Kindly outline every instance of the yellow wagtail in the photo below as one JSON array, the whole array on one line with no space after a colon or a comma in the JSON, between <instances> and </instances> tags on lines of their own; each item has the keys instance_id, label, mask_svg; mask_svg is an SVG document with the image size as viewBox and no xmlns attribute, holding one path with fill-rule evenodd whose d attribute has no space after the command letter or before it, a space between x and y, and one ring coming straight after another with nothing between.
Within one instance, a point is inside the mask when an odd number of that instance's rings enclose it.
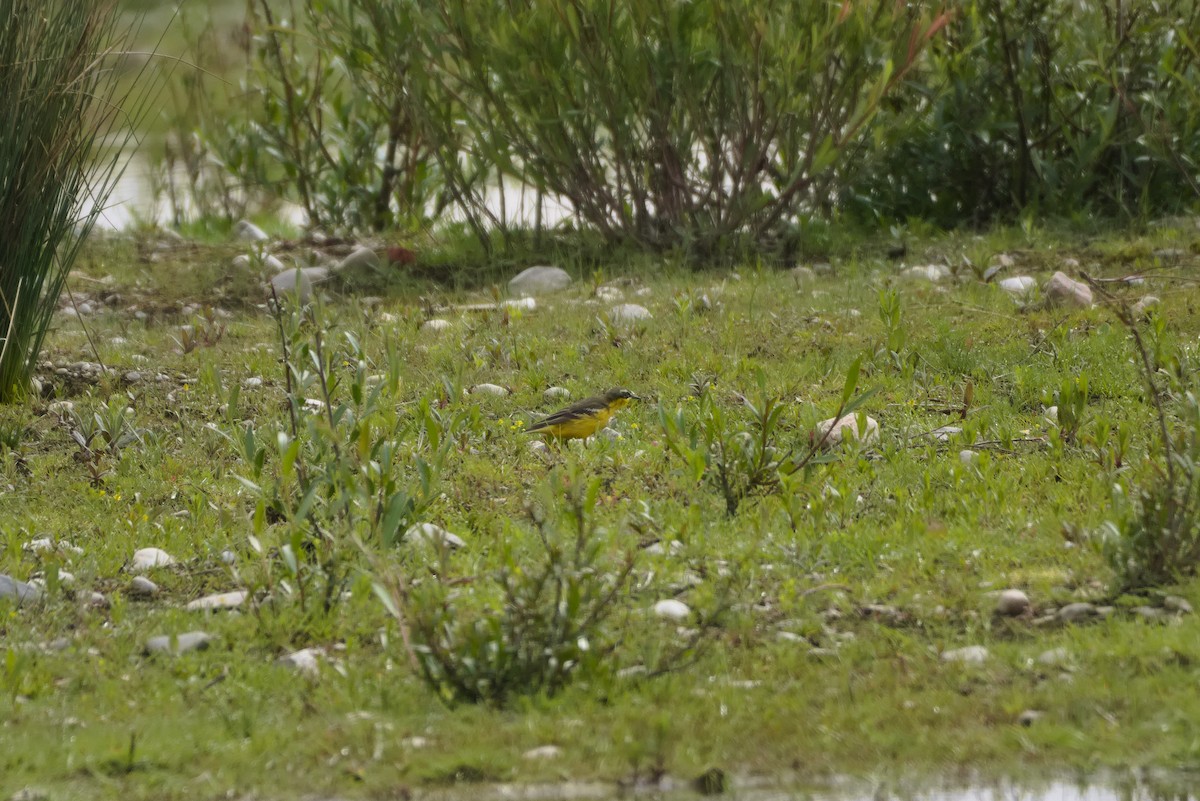
<instances>
[{"instance_id":1,"label":"yellow wagtail","mask_svg":"<svg viewBox=\"0 0 1200 801\"><path fill-rule=\"evenodd\" d=\"M533 424L525 433L533 433L544 434L558 440L567 440L575 438L586 438L605 426L615 413L633 400L639 400L638 396L626 389L614 388L601 395L585 399L571 405Z\"/></svg>"}]
</instances>

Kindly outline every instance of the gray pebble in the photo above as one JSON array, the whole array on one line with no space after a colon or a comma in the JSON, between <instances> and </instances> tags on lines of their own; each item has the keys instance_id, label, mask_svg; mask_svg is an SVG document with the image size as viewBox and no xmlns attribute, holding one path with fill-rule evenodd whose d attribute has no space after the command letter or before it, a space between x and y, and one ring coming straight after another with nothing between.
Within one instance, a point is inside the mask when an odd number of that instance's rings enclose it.
<instances>
[{"instance_id":1,"label":"gray pebble","mask_svg":"<svg viewBox=\"0 0 1200 801\"><path fill-rule=\"evenodd\" d=\"M1095 605L1087 602L1078 602L1066 605L1059 610L1057 614L1057 619L1064 623L1076 623L1085 621L1097 616L1098 613Z\"/></svg>"},{"instance_id":2,"label":"gray pebble","mask_svg":"<svg viewBox=\"0 0 1200 801\"><path fill-rule=\"evenodd\" d=\"M1026 593L1018 589L1009 589L1001 592L997 598L996 605L996 611L998 615L1014 617L1026 613L1031 607L1030 601Z\"/></svg>"},{"instance_id":3,"label":"gray pebble","mask_svg":"<svg viewBox=\"0 0 1200 801\"><path fill-rule=\"evenodd\" d=\"M39 600L42 596L43 592L40 588L12 578L0 573L0 598L13 599L19 604Z\"/></svg>"},{"instance_id":4,"label":"gray pebble","mask_svg":"<svg viewBox=\"0 0 1200 801\"><path fill-rule=\"evenodd\" d=\"M143 576L135 576L130 583L129 594L134 597L145 598L153 597L159 594L160 590L159 586L149 579Z\"/></svg>"}]
</instances>

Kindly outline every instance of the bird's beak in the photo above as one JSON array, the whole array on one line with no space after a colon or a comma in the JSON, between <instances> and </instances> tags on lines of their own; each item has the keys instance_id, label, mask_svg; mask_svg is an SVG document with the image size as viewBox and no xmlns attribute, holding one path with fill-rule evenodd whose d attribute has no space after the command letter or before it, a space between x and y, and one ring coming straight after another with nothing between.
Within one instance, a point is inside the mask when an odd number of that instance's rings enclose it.
<instances>
[{"instance_id":1,"label":"bird's beak","mask_svg":"<svg viewBox=\"0 0 1200 801\"><path fill-rule=\"evenodd\" d=\"M636 394L630 393L630 400L642 400L642 398Z\"/></svg>"}]
</instances>

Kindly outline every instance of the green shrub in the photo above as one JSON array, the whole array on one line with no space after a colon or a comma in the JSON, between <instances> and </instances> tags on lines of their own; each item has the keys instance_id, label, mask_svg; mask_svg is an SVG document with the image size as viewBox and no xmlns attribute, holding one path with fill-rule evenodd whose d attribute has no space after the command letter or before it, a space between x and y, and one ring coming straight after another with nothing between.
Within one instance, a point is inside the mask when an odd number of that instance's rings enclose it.
<instances>
[{"instance_id":1,"label":"green shrub","mask_svg":"<svg viewBox=\"0 0 1200 801\"><path fill-rule=\"evenodd\" d=\"M1194 34L1200 27L1200 2L1186 0L1136 4L1111 0L959 0L945 35L933 41L919 72L885 113L871 158L861 159L859 176L842 189L849 206L886 219L924 218L944 225L977 224L1032 208L1048 213L1132 214L1173 208L1195 200L1200 121L1194 113L1200 69Z\"/></svg>"},{"instance_id":2,"label":"green shrub","mask_svg":"<svg viewBox=\"0 0 1200 801\"><path fill-rule=\"evenodd\" d=\"M0 105L8 119L0 131L0 403L24 393L66 277L76 259L80 245L98 217L118 175L121 153L100 150L111 133L120 141L119 127L126 123L113 79L114 12L111 3L88 0L0 0L0 19L6 20L0 34ZM130 102L125 107L140 110L138 102Z\"/></svg>"},{"instance_id":3,"label":"green shrub","mask_svg":"<svg viewBox=\"0 0 1200 801\"><path fill-rule=\"evenodd\" d=\"M786 235L796 219L822 206L840 164L869 138L870 123L881 102L893 92L946 19L917 18L889 0L860 3L799 3L786 0L699 0L683 3L594 0L518 1L440 0L440 29L431 52L443 53L449 68L437 73L453 95L463 98L470 143L503 174L539 191L567 199L578 222L614 240L656 250L680 248L700 257L724 251L741 238L760 246Z\"/></svg>"}]
</instances>

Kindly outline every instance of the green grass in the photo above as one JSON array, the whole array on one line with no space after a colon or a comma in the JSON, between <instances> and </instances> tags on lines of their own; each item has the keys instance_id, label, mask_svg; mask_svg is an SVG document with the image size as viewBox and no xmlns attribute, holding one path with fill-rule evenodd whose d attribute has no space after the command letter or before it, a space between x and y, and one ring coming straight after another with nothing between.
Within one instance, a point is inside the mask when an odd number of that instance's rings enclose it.
<instances>
[{"instance_id":1,"label":"green grass","mask_svg":"<svg viewBox=\"0 0 1200 801\"><path fill-rule=\"evenodd\" d=\"M78 449L45 400L0 410L6 445L0 447L0 573L24 579L58 567L76 578L35 609L0 606L0 798L31 785L60 798L377 797L464 779L490 781L623 780L665 773L686 779L718 766L736 776L788 776L807 782L838 775L937 776L966 766L988 777L1146 765L1193 768L1200 764L1199 619L1149 625L1124 610L1157 597L1113 599L1119 610L1104 622L1065 628L992 618L991 590L1022 587L1037 608L1107 597L1113 573L1087 534L1104 521L1113 482L1147 482L1152 417L1125 333L1105 310L1020 309L997 288L964 279L939 285L895 279L876 242L834 246L835 275L800 284L787 272L745 266L737 275L650 269L623 292L655 317L632 331L604 326L588 270L569 265L582 280L524 312L438 312L454 326L436 337L418 330L432 304L485 301L491 293L397 281L381 305L368 309L350 294L330 298L328 343L353 330L381 371L385 341L399 353L401 382L391 401L401 422L426 398L467 413L426 518L461 535L469 545L435 570L448 579L486 574L530 533L525 503L555 466L573 466L602 481L598 521L626 546L649 534L683 544L672 556L640 555L635 586L620 602L618 668L640 662L643 650L678 634L646 610L671 593L700 608L730 570L737 602L696 664L654 681L590 675L557 696L519 700L508 708L446 707L410 672L396 629L361 571L331 616L305 614L287 597L263 600L264 566L249 544L254 506L236 476L249 472L221 437L229 388L257 375L265 385L241 391L239 413L266 428L286 420L279 342L251 281L227 276L228 247L180 250L143 263L130 243L94 247L83 271L123 296L116 309L86 319L103 361L116 371L92 388L58 390L84 413L126 396L146 444L131 446L97 487L74 455ZM781 443L798 445L837 405L847 367L865 353L860 388L877 390L864 409L883 426L878 448L842 453L794 487L794 531L777 497L753 498L729 519L723 499L666 450L657 407L693 409L692 380L706 377L732 425L745 421L735 393L754 394L759 370L771 392L785 397ZM911 263L1008 251L1041 278L1067 255L1110 276L1153 267L1155 248L1200 246L1194 228L1097 235L1010 231L913 241ZM617 418L619 436L535 456L513 424L553 410L541 392L555 384L579 397L619 384L647 398ZM984 449L976 467L960 464L961 439L941 444L914 435L951 423L990 440L1047 437L1042 403L1079 373L1087 373L1092 394L1082 444ZM1185 282L1150 279L1177 344L1200 335L1199 292ZM233 314L216 344L176 353L182 301L219 305ZM127 596L131 553L148 545L166 549L182 564L150 573L164 593L151 602ZM1085 436L1101 416L1131 423L1135 435L1121 471L1104 465ZM142 656L147 637L194 629L217 636L212 649L175 658ZM43 357L57 364L95 359L78 322L61 316ZM878 292L898 288L905 345L898 360L883 352ZM239 613L188 612L185 601L240 585L255 591L256 602ZM328 650L319 677L307 678L274 664L279 655L309 645ZM383 563L429 580L428 555L402 543ZM942 650L985 645L992 656L981 668L943 663ZM488 381L514 390L510 397L444 395L443 381L463 388ZM22 546L39 536L66 540L83 552L31 553ZM1037 655L1059 646L1070 651L1069 669L1041 666ZM563 748L559 760L524 760L525 751L549 743ZM864 604L892 604L903 616L880 621L862 613ZM959 406L968 380L975 396L965 422L945 410ZM1171 590L1200 606L1200 583L1189 581ZM127 369L169 378L124 386ZM1028 708L1046 713L1028 729L1015 721ZM104 593L112 608L86 607L91 591ZM131 303L153 312L144 323L122 310ZM95 282L76 277L75 291L98 295ZM235 573L220 558L226 548L239 555ZM711 310L683 300L708 295ZM38 647L62 637L63 651Z\"/></svg>"}]
</instances>

